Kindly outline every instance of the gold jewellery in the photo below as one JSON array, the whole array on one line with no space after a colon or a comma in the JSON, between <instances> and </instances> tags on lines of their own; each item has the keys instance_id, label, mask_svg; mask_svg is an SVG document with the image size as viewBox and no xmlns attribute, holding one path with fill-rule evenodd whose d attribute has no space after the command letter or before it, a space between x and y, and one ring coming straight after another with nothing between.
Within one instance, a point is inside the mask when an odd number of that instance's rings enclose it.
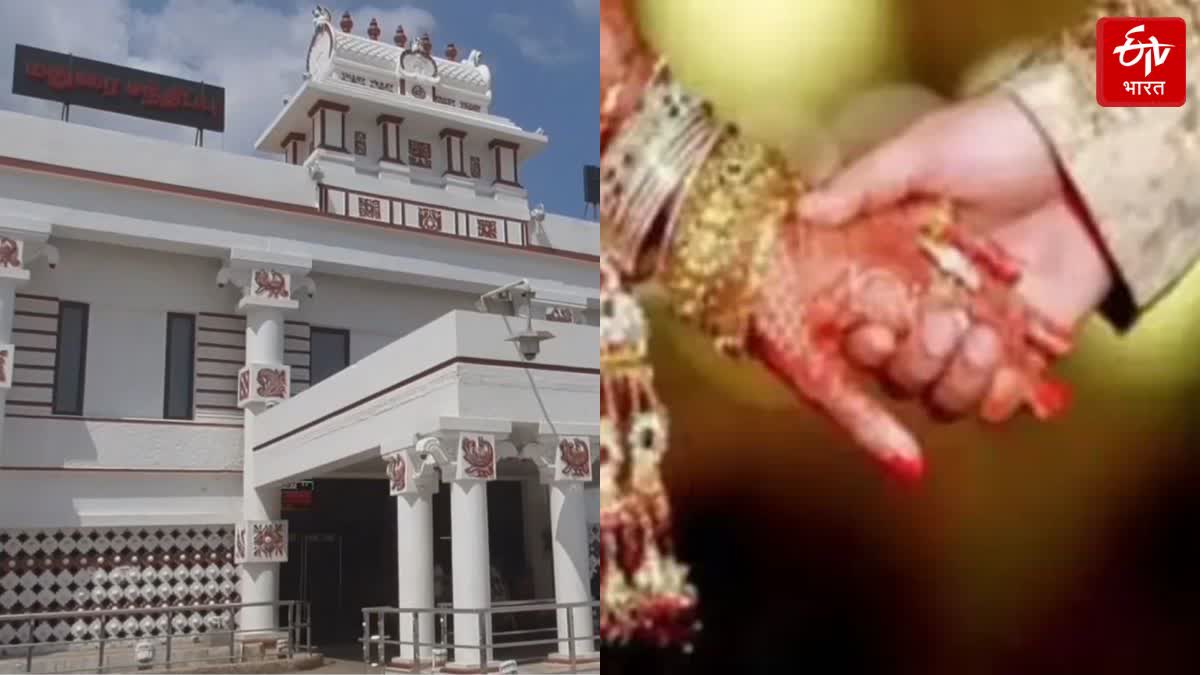
<instances>
[{"instance_id":1,"label":"gold jewellery","mask_svg":"<svg viewBox=\"0 0 1200 675\"><path fill-rule=\"evenodd\" d=\"M601 159L602 201L602 243L607 258L621 276L635 279L648 269L668 293L674 313L711 335L719 351L734 355L743 353L754 299L764 278L777 227L786 220L797 193L797 182L789 173L782 155L767 146L743 138L732 125L717 122L708 103L691 95L672 79L664 62L659 63L638 107Z\"/></svg>"},{"instance_id":2,"label":"gold jewellery","mask_svg":"<svg viewBox=\"0 0 1200 675\"><path fill-rule=\"evenodd\" d=\"M673 557L669 505L659 466L667 449L667 414L653 387L653 371L648 361L646 320L635 295L623 284L644 275L652 276L668 294L674 313L710 334L718 348L728 354L744 354L753 310L765 276L777 229L788 217L798 187L778 153L741 137L732 126L715 121L709 105L680 88L660 61L640 101L602 156L601 370L601 624L604 640L618 643L635 639L661 644L687 644L695 628L696 591L687 580L687 568Z\"/></svg>"},{"instance_id":3,"label":"gold jewellery","mask_svg":"<svg viewBox=\"0 0 1200 675\"><path fill-rule=\"evenodd\" d=\"M712 117L711 107L705 102L690 95L672 79L664 62L659 63L633 114L601 158L601 232L603 251L624 278L638 277L639 265L643 263L660 218L665 216L664 231L657 233L664 240L669 240L675 216L672 202L678 194L679 188L706 158L722 134L722 127Z\"/></svg>"},{"instance_id":4,"label":"gold jewellery","mask_svg":"<svg viewBox=\"0 0 1200 675\"><path fill-rule=\"evenodd\" d=\"M669 294L674 313L708 333L719 350L729 355L743 355L757 296L769 265L771 251L776 242L778 228L787 220L796 197L797 183L787 170L783 157L776 151L728 130L705 162L687 183L665 263L657 278Z\"/></svg>"}]
</instances>

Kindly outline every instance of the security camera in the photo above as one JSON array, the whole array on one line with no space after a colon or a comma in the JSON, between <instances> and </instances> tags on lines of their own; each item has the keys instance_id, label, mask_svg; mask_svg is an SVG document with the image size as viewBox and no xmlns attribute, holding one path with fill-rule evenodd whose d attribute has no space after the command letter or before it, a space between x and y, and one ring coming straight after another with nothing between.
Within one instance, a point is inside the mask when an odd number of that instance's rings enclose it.
<instances>
[{"instance_id":1,"label":"security camera","mask_svg":"<svg viewBox=\"0 0 1200 675\"><path fill-rule=\"evenodd\" d=\"M47 244L43 250L49 269L53 270L56 269L59 261L59 252L56 246Z\"/></svg>"},{"instance_id":2,"label":"security camera","mask_svg":"<svg viewBox=\"0 0 1200 675\"><path fill-rule=\"evenodd\" d=\"M304 289L308 298L311 299L315 296L316 286L316 282L310 277L306 276L296 280L296 286Z\"/></svg>"},{"instance_id":3,"label":"security camera","mask_svg":"<svg viewBox=\"0 0 1200 675\"><path fill-rule=\"evenodd\" d=\"M554 337L553 333L544 330L538 331L528 330L524 330L505 340L516 343L519 352L526 361L534 361L540 352L540 343Z\"/></svg>"}]
</instances>

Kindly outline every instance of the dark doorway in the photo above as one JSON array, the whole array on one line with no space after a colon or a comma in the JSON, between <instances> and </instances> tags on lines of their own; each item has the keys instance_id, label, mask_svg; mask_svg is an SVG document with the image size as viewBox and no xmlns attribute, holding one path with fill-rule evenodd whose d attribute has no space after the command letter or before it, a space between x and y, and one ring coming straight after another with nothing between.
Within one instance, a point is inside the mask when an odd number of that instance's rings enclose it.
<instances>
[{"instance_id":1,"label":"dark doorway","mask_svg":"<svg viewBox=\"0 0 1200 675\"><path fill-rule=\"evenodd\" d=\"M488 484L488 516L489 548L492 567L492 601L497 602L530 599L534 597L532 571L526 559L525 530L521 482L497 480Z\"/></svg>"},{"instance_id":2,"label":"dark doorway","mask_svg":"<svg viewBox=\"0 0 1200 675\"><path fill-rule=\"evenodd\" d=\"M325 648L340 644L351 645L361 637L362 607L397 605L396 505L385 480L349 479L315 479L310 499L294 503L282 513L289 523L289 561L281 567L280 599L310 601L313 615L313 644ZM527 552L521 481L498 480L488 484L489 541L492 567L492 597L494 602L531 599L536 594ZM452 601L451 558L450 488L445 487L433 495L434 548L436 602Z\"/></svg>"},{"instance_id":3,"label":"dark doorway","mask_svg":"<svg viewBox=\"0 0 1200 675\"><path fill-rule=\"evenodd\" d=\"M335 534L316 534L302 533L289 535L289 563L283 567L281 579L281 597L309 602L312 613L312 640L318 644L328 644L341 638L335 618L342 614L344 599L341 537Z\"/></svg>"},{"instance_id":4,"label":"dark doorway","mask_svg":"<svg viewBox=\"0 0 1200 675\"><path fill-rule=\"evenodd\" d=\"M313 643L322 646L352 642L361 636L361 608L369 606L395 606L397 596L395 519L395 505L384 480L318 479L314 481L311 504L300 510L284 510L283 515L289 522L289 562L282 566L280 585L280 598L310 601L313 613Z\"/></svg>"}]
</instances>

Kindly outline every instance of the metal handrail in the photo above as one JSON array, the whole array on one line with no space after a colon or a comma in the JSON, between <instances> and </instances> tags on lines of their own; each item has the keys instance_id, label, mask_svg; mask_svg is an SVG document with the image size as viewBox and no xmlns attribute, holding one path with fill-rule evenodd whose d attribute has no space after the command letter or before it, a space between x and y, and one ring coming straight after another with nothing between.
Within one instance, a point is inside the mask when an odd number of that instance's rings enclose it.
<instances>
[{"instance_id":1,"label":"metal handrail","mask_svg":"<svg viewBox=\"0 0 1200 675\"><path fill-rule=\"evenodd\" d=\"M394 612L412 613L413 612L439 614L476 614L482 612L498 614L592 607L599 607L599 601L579 601L581 602L565 603L539 602L535 605L513 606L503 605L496 603L493 607L483 608L456 608L452 607L422 608L400 608L388 606L364 607L362 611L379 611L388 610Z\"/></svg>"},{"instance_id":2,"label":"metal handrail","mask_svg":"<svg viewBox=\"0 0 1200 675\"><path fill-rule=\"evenodd\" d=\"M577 673L578 661L576 647L577 641L589 641L595 646L598 635L576 637L573 608L599 608L599 601L587 601L570 603L512 601L485 608L424 607L420 608L376 606L363 608L363 635L361 639L364 665L387 664L387 647L394 644L402 654L404 646L412 647L413 655L412 672L421 673L423 668L419 647L427 647L480 652L480 664L487 663L487 651L494 647L506 648L541 645L557 645L566 640L568 651L568 661L571 673ZM493 641L488 642L487 619L496 614L515 614L566 609L567 633L565 638L555 636L550 638L499 643L494 642L495 633L490 634ZM479 643L461 644L448 641L422 641L418 620L420 615L449 616L461 614L476 615L479 629ZM385 620L389 615L401 616L410 614L412 621L412 640L403 640L398 633L395 639L388 639ZM545 632L540 630L516 632Z\"/></svg>"},{"instance_id":3,"label":"metal handrail","mask_svg":"<svg viewBox=\"0 0 1200 675\"><path fill-rule=\"evenodd\" d=\"M163 665L170 667L172 661L172 642L177 637L172 619L176 613L268 606L287 609L286 624L267 629L246 629L218 630L207 627L203 633L196 632L190 635L230 635L230 653L228 657L190 658L188 663L228 660L234 662L235 635L273 630L287 633L287 649L289 655L298 653L299 630L304 632L304 654L311 655L311 608L308 602L291 600L241 603L221 603L117 609L105 609L25 613L15 614L0 614L0 623L23 623L31 626L35 623L67 618L84 619L112 616L166 615L165 634L140 636L108 636L105 622L100 622L99 636L95 638L62 640L54 642L30 642L2 645L2 649L26 649L26 673L31 673L35 649L60 647L68 645L98 644L96 673L102 673L110 669L128 669L132 667ZM161 661L153 661L148 664L122 664L104 665L105 648L109 642L128 642L165 639L165 658Z\"/></svg>"},{"instance_id":4,"label":"metal handrail","mask_svg":"<svg viewBox=\"0 0 1200 675\"><path fill-rule=\"evenodd\" d=\"M538 599L494 601L490 604L494 607L517 606L523 606L533 604L544 604L556 602L551 598L536 598ZM453 602L441 602L436 604L436 608L453 608Z\"/></svg>"}]
</instances>

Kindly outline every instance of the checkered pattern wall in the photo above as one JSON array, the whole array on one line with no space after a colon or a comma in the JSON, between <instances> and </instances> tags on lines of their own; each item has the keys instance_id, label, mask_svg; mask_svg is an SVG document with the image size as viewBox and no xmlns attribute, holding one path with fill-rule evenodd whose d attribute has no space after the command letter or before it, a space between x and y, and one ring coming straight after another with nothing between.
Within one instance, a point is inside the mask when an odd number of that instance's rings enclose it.
<instances>
[{"instance_id":1,"label":"checkered pattern wall","mask_svg":"<svg viewBox=\"0 0 1200 675\"><path fill-rule=\"evenodd\" d=\"M233 562L233 526L227 525L184 527L126 528L73 528L0 531L0 651L4 645L28 642L61 642L99 636L100 619L77 619L35 623L4 623L5 614L74 610L144 608L173 605L238 602L238 568ZM105 620L105 633L112 637L135 638L165 634L168 618L164 615L113 616ZM235 617L228 611L177 613L171 619L174 634L191 634L231 625Z\"/></svg>"}]
</instances>

